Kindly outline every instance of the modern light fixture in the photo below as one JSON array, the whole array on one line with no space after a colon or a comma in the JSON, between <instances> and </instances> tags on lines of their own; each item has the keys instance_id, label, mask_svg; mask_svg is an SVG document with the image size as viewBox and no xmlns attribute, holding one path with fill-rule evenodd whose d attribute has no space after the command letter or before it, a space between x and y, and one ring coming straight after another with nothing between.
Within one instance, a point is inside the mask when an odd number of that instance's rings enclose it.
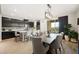
<instances>
[{"instance_id":1,"label":"modern light fixture","mask_svg":"<svg viewBox=\"0 0 79 59\"><path fill-rule=\"evenodd\" d=\"M47 4L48 9L47 10L45 13L45 18L50 19L48 20L58 19L58 17L53 16L51 12L51 10L52 6L49 4Z\"/></svg>"},{"instance_id":2,"label":"modern light fixture","mask_svg":"<svg viewBox=\"0 0 79 59\"><path fill-rule=\"evenodd\" d=\"M49 19L52 19L53 15L52 17L51 10L51 5L49 4L47 4L48 9L47 10L45 13L45 17Z\"/></svg>"},{"instance_id":3,"label":"modern light fixture","mask_svg":"<svg viewBox=\"0 0 79 59\"><path fill-rule=\"evenodd\" d=\"M52 17L51 17L49 12L45 12L45 17L49 19L52 19Z\"/></svg>"},{"instance_id":4,"label":"modern light fixture","mask_svg":"<svg viewBox=\"0 0 79 59\"><path fill-rule=\"evenodd\" d=\"M49 4L47 4L48 8L51 8L51 5Z\"/></svg>"}]
</instances>

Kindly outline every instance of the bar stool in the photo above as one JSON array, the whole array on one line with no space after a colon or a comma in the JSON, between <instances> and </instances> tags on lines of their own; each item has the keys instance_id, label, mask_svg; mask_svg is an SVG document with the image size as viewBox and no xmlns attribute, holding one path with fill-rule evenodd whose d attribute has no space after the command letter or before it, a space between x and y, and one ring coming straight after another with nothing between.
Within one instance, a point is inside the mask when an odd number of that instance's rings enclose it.
<instances>
[{"instance_id":1,"label":"bar stool","mask_svg":"<svg viewBox=\"0 0 79 59\"><path fill-rule=\"evenodd\" d=\"M21 37L20 33L16 31L15 34L15 40L16 42L21 41Z\"/></svg>"}]
</instances>

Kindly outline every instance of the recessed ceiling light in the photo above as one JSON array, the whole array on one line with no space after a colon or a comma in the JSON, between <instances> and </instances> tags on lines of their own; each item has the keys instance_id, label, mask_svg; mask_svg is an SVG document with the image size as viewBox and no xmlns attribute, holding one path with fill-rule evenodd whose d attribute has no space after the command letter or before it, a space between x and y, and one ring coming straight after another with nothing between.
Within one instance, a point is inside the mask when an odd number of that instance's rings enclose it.
<instances>
[{"instance_id":1,"label":"recessed ceiling light","mask_svg":"<svg viewBox=\"0 0 79 59\"><path fill-rule=\"evenodd\" d=\"M14 9L14 12L16 12L16 9Z\"/></svg>"}]
</instances>

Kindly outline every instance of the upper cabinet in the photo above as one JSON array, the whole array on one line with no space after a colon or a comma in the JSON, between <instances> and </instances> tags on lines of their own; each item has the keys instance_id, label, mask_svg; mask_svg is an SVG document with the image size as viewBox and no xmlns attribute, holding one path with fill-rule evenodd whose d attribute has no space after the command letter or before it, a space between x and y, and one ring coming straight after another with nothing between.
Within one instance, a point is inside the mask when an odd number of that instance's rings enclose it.
<instances>
[{"instance_id":1,"label":"upper cabinet","mask_svg":"<svg viewBox=\"0 0 79 59\"><path fill-rule=\"evenodd\" d=\"M28 22L29 27L34 27L34 22Z\"/></svg>"},{"instance_id":2,"label":"upper cabinet","mask_svg":"<svg viewBox=\"0 0 79 59\"><path fill-rule=\"evenodd\" d=\"M12 24L9 23L11 23L9 18L5 17L2 17L2 27L8 27Z\"/></svg>"},{"instance_id":3,"label":"upper cabinet","mask_svg":"<svg viewBox=\"0 0 79 59\"><path fill-rule=\"evenodd\" d=\"M6 17L2 17L2 27L24 27L24 21L16 19L14 19Z\"/></svg>"}]
</instances>

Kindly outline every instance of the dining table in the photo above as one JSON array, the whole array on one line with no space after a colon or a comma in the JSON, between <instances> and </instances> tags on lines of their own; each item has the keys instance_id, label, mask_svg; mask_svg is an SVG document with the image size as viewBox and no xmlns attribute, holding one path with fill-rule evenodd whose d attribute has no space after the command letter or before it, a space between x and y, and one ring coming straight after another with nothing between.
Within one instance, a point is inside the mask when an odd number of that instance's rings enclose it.
<instances>
[{"instance_id":1,"label":"dining table","mask_svg":"<svg viewBox=\"0 0 79 59\"><path fill-rule=\"evenodd\" d=\"M61 35L58 33L51 33L49 37L45 37L47 38L43 40L42 41L48 44L50 44L55 40L58 35Z\"/></svg>"}]
</instances>

